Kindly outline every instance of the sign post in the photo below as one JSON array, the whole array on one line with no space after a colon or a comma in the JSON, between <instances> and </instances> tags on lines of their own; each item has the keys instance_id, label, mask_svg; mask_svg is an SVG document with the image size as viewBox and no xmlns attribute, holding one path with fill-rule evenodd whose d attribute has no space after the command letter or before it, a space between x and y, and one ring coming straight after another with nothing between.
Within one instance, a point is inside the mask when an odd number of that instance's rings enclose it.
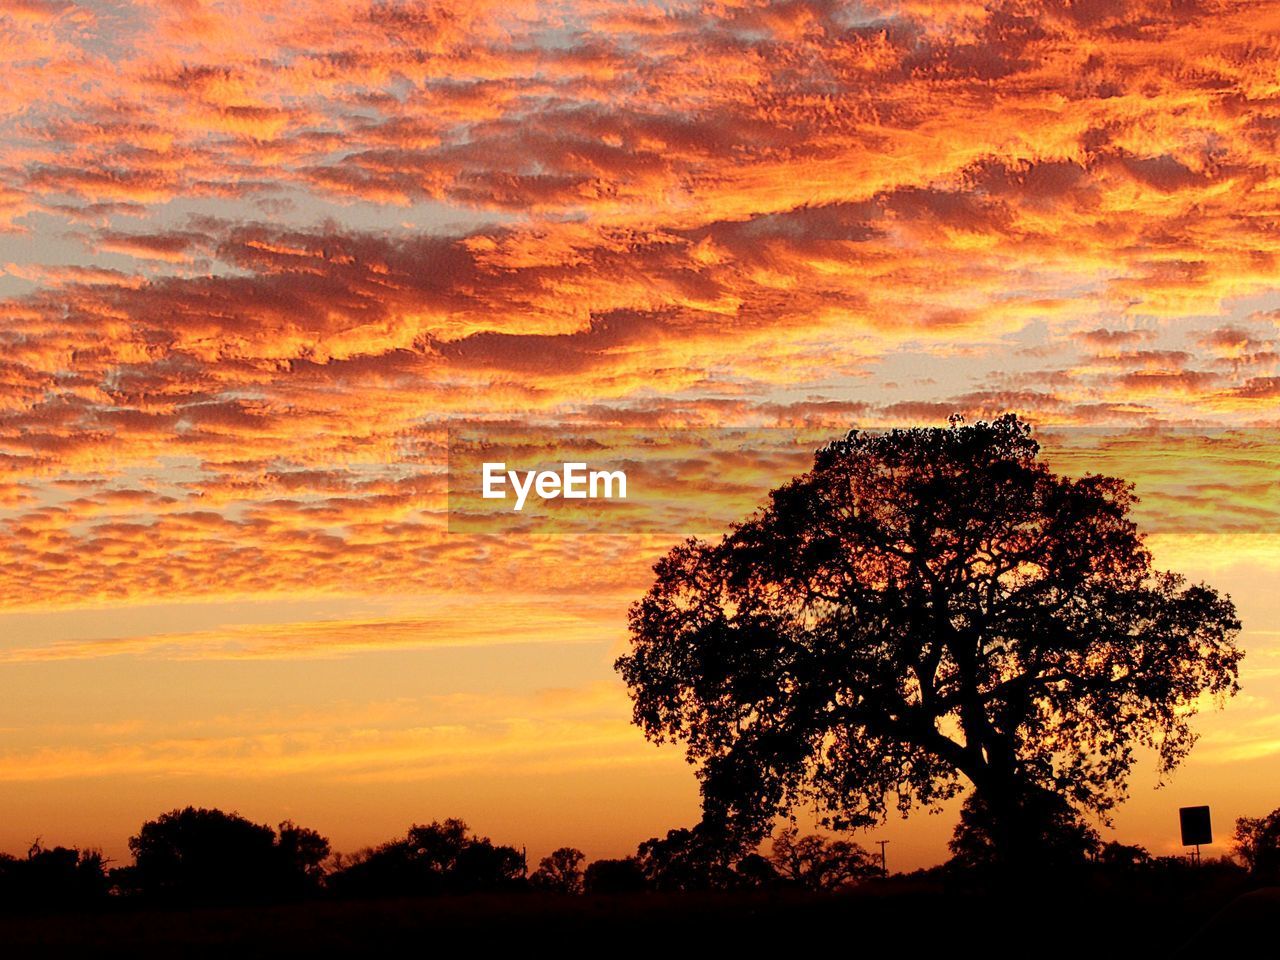
<instances>
[{"instance_id":1,"label":"sign post","mask_svg":"<svg viewBox=\"0 0 1280 960\"><path fill-rule=\"evenodd\" d=\"M1198 866L1201 858L1200 849L1201 844L1208 845L1213 843L1210 814L1210 807L1206 806L1181 807L1179 811L1182 845L1195 847L1194 861Z\"/></svg>"}]
</instances>

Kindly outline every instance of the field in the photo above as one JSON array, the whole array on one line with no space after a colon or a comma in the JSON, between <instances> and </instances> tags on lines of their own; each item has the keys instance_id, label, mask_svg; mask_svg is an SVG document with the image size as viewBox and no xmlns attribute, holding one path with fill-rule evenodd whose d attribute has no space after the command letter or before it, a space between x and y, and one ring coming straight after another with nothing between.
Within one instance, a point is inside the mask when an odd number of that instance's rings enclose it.
<instances>
[{"instance_id":1,"label":"field","mask_svg":"<svg viewBox=\"0 0 1280 960\"><path fill-rule=\"evenodd\" d=\"M1244 955L1244 945L1269 940L1280 920L1280 888L1241 894L1233 890L1126 893L1096 889L1087 893L1029 891L1013 894L948 892L932 886L897 883L834 895L763 893L550 897L533 895L313 902L279 906L149 910L120 907L85 915L0 916L0 940L8 957L113 956L148 957L206 957L357 956L490 949L568 953L714 955L737 949L748 955L827 948L841 955L881 955L897 959L942 957L964 944L990 958L1206 956Z\"/></svg>"}]
</instances>

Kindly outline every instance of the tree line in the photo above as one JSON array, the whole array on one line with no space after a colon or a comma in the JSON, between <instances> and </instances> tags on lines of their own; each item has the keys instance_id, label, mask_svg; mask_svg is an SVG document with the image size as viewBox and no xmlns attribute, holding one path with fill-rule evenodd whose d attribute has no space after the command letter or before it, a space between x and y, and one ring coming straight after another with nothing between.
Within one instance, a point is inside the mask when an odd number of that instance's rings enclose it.
<instances>
[{"instance_id":1,"label":"tree line","mask_svg":"<svg viewBox=\"0 0 1280 960\"><path fill-rule=\"evenodd\" d=\"M287 902L325 897L378 898L525 892L567 896L770 889L818 892L845 889L881 875L880 861L855 841L817 834L804 835L791 825L774 834L770 845L747 850L723 846L720 835L701 826L675 829L641 843L633 856L588 862L581 850L567 846L554 850L531 869L521 849L475 834L464 821L454 818L411 826L403 836L349 854L333 853L327 837L287 820L275 828L215 809L185 807L147 821L128 842L134 863L113 866L99 851L33 844L24 857L0 854L0 909L81 909L121 902L169 905ZM1059 873L1090 869L1111 875L1192 871L1185 858L1153 857L1141 846L1099 842L1096 834L1073 823L1052 841L1059 854L1047 867ZM1234 859L1217 861L1213 868L1237 873L1258 884L1280 884L1280 808L1265 816L1236 821ZM911 876L981 881L985 869L998 862L986 821L977 805L968 804L950 846L954 856L947 863Z\"/></svg>"},{"instance_id":2,"label":"tree line","mask_svg":"<svg viewBox=\"0 0 1280 960\"><path fill-rule=\"evenodd\" d=\"M346 854L333 852L329 840L317 831L285 820L275 829L232 812L189 806L149 819L129 841L133 864L112 866L100 851L33 844L24 858L0 854L0 904L14 906L85 906L112 898L162 903L278 902L323 896L371 898L527 891L561 894L680 891L741 886L789 885L805 889L830 889L864 880L879 869L866 850L854 842L784 830L773 840L771 857L756 853L740 858L714 847L699 828L674 830L640 844L634 857L588 861L581 851L569 846L556 849L531 869L522 850L475 834L461 818L412 825L404 836Z\"/></svg>"}]
</instances>

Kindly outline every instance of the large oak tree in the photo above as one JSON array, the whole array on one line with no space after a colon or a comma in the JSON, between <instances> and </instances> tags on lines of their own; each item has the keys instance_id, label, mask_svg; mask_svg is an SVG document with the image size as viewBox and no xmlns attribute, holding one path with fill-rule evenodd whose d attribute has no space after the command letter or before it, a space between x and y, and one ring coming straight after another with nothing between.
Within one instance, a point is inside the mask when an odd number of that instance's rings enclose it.
<instances>
[{"instance_id":1,"label":"large oak tree","mask_svg":"<svg viewBox=\"0 0 1280 960\"><path fill-rule=\"evenodd\" d=\"M699 769L706 821L755 839L798 804L815 804L836 827L873 825L891 810L934 804L972 785L994 823L993 841L1010 859L1034 854L1046 792L1079 809L1104 813L1121 798L1139 745L1153 749L1164 773L1184 759L1196 738L1187 722L1201 696L1236 693L1239 621L1229 597L1155 568L1129 512L1135 498L1129 483L1099 475L1071 479L1049 471L1027 424L1008 414L990 423L851 434L817 452L812 470L772 492L768 506L716 542L686 541L656 564L654 586L631 610L633 649L616 663L632 692L635 719L654 740L682 741Z\"/></svg>"}]
</instances>

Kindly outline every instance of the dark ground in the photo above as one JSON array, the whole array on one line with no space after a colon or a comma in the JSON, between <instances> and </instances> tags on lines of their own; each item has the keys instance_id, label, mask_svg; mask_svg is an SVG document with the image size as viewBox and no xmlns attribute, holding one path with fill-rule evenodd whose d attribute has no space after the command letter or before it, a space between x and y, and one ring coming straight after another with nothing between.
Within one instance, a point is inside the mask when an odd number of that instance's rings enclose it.
<instances>
[{"instance_id":1,"label":"dark ground","mask_svg":"<svg viewBox=\"0 0 1280 960\"><path fill-rule=\"evenodd\" d=\"M1110 958L1262 956L1259 945L1279 956L1280 887L1242 895L1234 890L1153 893L1075 892L962 893L898 882L837 895L762 893L556 897L521 895L366 901L322 901L280 906L175 910L139 909L119 904L93 914L0 915L0 955L11 957L186 957L385 956L491 950L717 957L735 950L751 958L775 951L788 956L807 951L846 956L883 956L898 959L967 956L1101 960Z\"/></svg>"}]
</instances>

